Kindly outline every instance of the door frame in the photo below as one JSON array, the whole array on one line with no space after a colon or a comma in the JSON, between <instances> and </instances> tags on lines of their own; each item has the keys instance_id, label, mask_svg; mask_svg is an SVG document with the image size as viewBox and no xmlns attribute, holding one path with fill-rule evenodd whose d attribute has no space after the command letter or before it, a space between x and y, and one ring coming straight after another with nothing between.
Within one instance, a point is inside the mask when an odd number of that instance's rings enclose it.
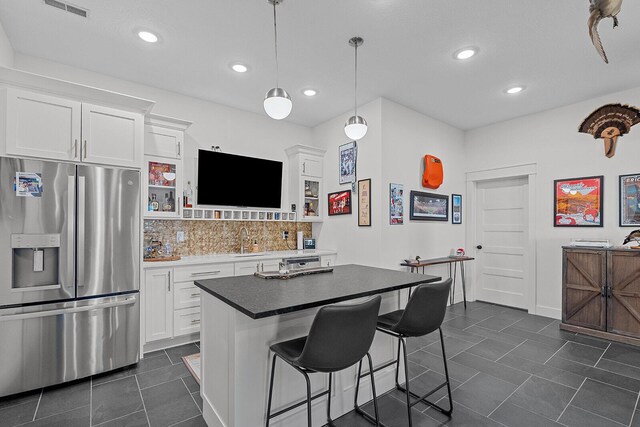
<instances>
[{"instance_id":1,"label":"door frame","mask_svg":"<svg viewBox=\"0 0 640 427\"><path fill-rule=\"evenodd\" d=\"M468 219L466 233L466 240L469 247L469 254L477 255L477 192L478 183L493 180L515 178L527 178L528 184L528 238L527 249L528 261L525 266L527 279L526 288L527 309L530 314L536 314L537 274L537 248L536 215L537 211L536 202L536 185L537 167L536 163L525 164L468 172L466 174L467 199L466 208L466 215ZM469 264L471 284L468 291L473 301L476 297L476 283L479 283L479 270L474 262Z\"/></svg>"}]
</instances>

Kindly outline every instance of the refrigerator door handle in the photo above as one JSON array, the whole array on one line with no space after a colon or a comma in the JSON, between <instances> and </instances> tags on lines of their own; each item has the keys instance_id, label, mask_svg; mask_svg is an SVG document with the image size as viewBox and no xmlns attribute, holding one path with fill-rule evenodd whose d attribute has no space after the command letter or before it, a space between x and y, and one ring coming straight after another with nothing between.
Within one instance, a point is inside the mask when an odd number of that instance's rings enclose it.
<instances>
[{"instance_id":1,"label":"refrigerator door handle","mask_svg":"<svg viewBox=\"0 0 640 427\"><path fill-rule=\"evenodd\" d=\"M65 280L61 281L63 287L73 287L75 280L75 272L74 268L75 250L74 251L75 243L74 229L75 225L75 214L76 208L75 204L76 196L76 180L75 176L68 176L68 181L67 188L68 186L67 209L68 213L67 234L67 255L66 270L67 272Z\"/></svg>"},{"instance_id":2,"label":"refrigerator door handle","mask_svg":"<svg viewBox=\"0 0 640 427\"><path fill-rule=\"evenodd\" d=\"M84 312L135 304L137 299L136 297L130 297L126 299L118 301L113 301L99 304L95 304L77 307L57 309L16 314L0 315L0 322L31 319L38 318L47 317L64 314L68 314Z\"/></svg>"},{"instance_id":3,"label":"refrigerator door handle","mask_svg":"<svg viewBox=\"0 0 640 427\"><path fill-rule=\"evenodd\" d=\"M77 248L77 287L84 287L86 279L85 276L85 237L86 223L85 225L86 217L85 213L86 211L86 178L83 176L78 176L78 189L77 196L78 206L77 215L78 219L77 224L77 233L78 237Z\"/></svg>"}]
</instances>

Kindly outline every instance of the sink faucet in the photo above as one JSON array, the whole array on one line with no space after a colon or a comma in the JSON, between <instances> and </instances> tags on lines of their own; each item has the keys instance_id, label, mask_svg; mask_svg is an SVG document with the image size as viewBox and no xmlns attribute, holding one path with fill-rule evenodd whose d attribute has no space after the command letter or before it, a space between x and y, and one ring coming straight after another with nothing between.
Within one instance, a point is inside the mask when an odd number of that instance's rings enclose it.
<instances>
[{"instance_id":1,"label":"sink faucet","mask_svg":"<svg viewBox=\"0 0 640 427\"><path fill-rule=\"evenodd\" d=\"M245 239L249 237L249 233L246 227L242 227L240 231L240 236L241 246L240 253L243 254L244 254L244 243ZM243 232L245 233L245 237L243 237Z\"/></svg>"}]
</instances>

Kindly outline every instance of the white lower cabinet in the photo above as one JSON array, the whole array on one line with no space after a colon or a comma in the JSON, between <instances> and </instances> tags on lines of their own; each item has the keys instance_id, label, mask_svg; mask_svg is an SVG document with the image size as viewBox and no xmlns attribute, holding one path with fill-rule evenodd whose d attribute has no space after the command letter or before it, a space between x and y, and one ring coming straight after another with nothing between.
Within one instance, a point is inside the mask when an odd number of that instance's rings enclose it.
<instances>
[{"instance_id":1,"label":"white lower cabinet","mask_svg":"<svg viewBox=\"0 0 640 427\"><path fill-rule=\"evenodd\" d=\"M146 271L145 278L144 298L145 300L145 342L151 342L163 339L172 338L173 334L173 306L172 283L172 269L155 269Z\"/></svg>"},{"instance_id":2,"label":"white lower cabinet","mask_svg":"<svg viewBox=\"0 0 640 427\"><path fill-rule=\"evenodd\" d=\"M277 260L252 261L240 262L235 264L235 276L252 275L256 272L273 271L278 271L281 260L277 258Z\"/></svg>"},{"instance_id":3,"label":"white lower cabinet","mask_svg":"<svg viewBox=\"0 0 640 427\"><path fill-rule=\"evenodd\" d=\"M322 267L331 267L336 265L337 260L337 256L335 255L327 255L321 257L321 263Z\"/></svg>"},{"instance_id":4,"label":"white lower cabinet","mask_svg":"<svg viewBox=\"0 0 640 427\"><path fill-rule=\"evenodd\" d=\"M174 311L174 318L173 322L174 326L174 337L200 332L200 325L201 319L200 306L197 307L182 309Z\"/></svg>"}]
</instances>

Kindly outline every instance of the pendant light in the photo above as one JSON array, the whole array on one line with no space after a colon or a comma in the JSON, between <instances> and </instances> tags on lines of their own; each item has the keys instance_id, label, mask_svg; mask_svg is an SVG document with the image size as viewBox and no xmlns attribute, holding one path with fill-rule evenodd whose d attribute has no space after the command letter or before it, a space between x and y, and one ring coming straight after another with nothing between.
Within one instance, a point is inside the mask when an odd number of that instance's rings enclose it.
<instances>
[{"instance_id":1,"label":"pendant light","mask_svg":"<svg viewBox=\"0 0 640 427\"><path fill-rule=\"evenodd\" d=\"M357 97L357 82L358 60L357 52L359 47L363 44L363 39L360 37L354 37L349 40L349 45L355 48L355 84L354 90L355 112L346 122L344 130L348 138L352 140L358 140L362 138L366 135L368 129L366 120L362 117L358 115L357 108L358 108Z\"/></svg>"},{"instance_id":2,"label":"pendant light","mask_svg":"<svg viewBox=\"0 0 640 427\"><path fill-rule=\"evenodd\" d=\"M277 120L281 120L289 116L292 109L292 102L288 93L283 89L279 87L278 73L279 75L278 58L277 29L276 6L284 0L268 0L269 3L273 5L274 21L275 49L276 71L276 87L271 89L266 93L264 101L264 109L267 114L270 117Z\"/></svg>"}]
</instances>

